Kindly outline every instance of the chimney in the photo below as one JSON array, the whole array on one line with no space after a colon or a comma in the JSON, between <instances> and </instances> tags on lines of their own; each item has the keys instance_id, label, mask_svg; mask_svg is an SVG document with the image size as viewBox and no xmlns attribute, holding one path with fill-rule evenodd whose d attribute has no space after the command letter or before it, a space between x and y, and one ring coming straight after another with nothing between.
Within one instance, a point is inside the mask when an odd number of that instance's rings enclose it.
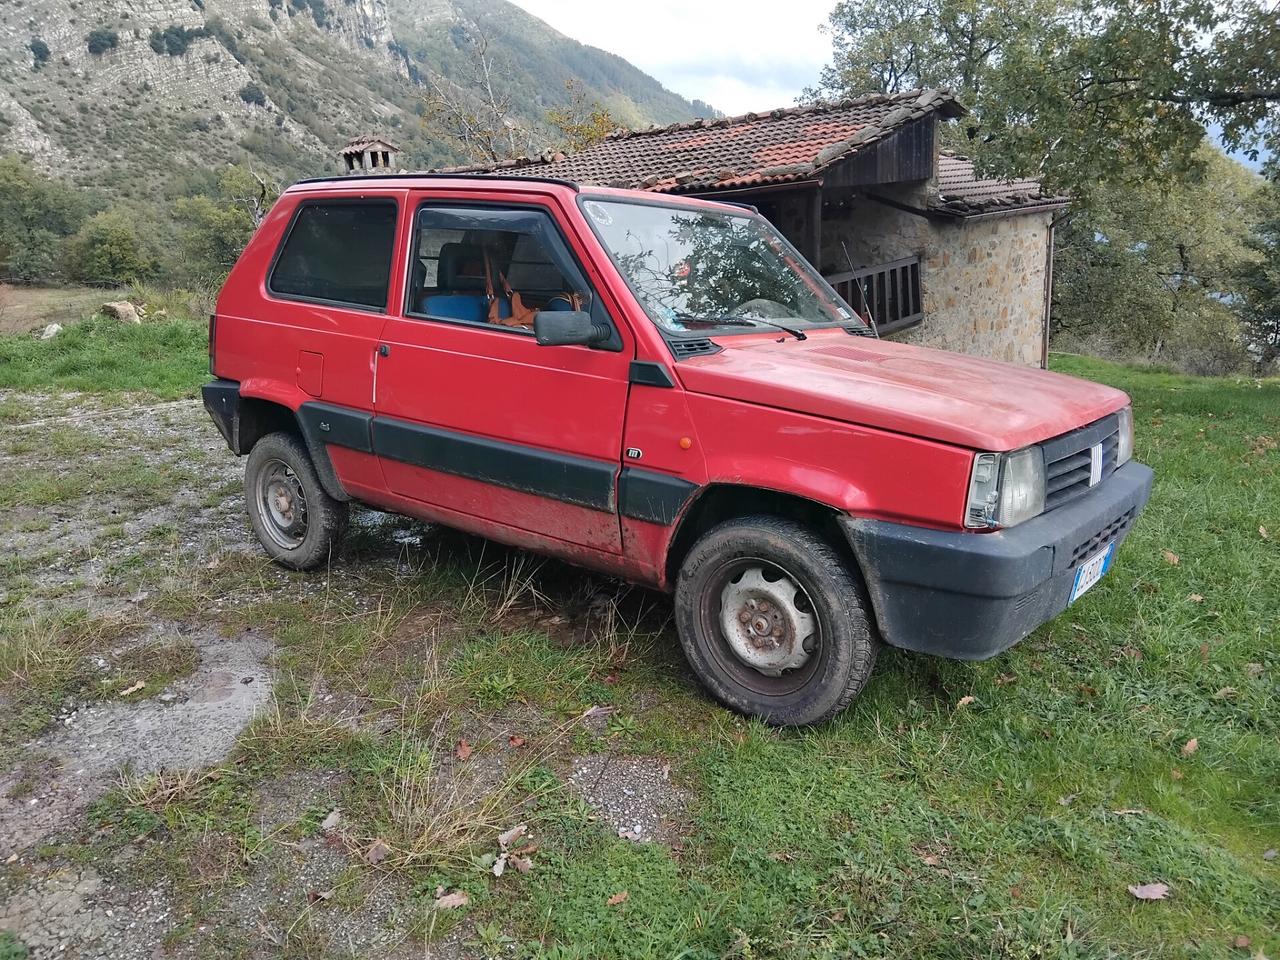
<instances>
[{"instance_id":1,"label":"chimney","mask_svg":"<svg viewBox=\"0 0 1280 960\"><path fill-rule=\"evenodd\" d=\"M378 174L395 172L399 167L395 161L400 149L384 139L372 136L361 136L351 140L338 152L344 173L354 175Z\"/></svg>"}]
</instances>

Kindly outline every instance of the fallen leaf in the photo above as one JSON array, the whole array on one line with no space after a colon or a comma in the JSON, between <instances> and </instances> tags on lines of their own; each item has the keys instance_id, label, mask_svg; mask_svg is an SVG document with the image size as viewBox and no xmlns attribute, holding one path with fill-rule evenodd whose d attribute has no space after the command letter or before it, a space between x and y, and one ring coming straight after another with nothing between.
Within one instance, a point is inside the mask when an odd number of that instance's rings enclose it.
<instances>
[{"instance_id":1,"label":"fallen leaf","mask_svg":"<svg viewBox=\"0 0 1280 960\"><path fill-rule=\"evenodd\" d=\"M604 677L604 681L606 684L613 685L618 682L618 675L615 673L609 673Z\"/></svg>"},{"instance_id":2,"label":"fallen leaf","mask_svg":"<svg viewBox=\"0 0 1280 960\"><path fill-rule=\"evenodd\" d=\"M385 860L390 854L390 847L382 840L378 838L365 852L364 857L366 861L371 864L378 864Z\"/></svg>"},{"instance_id":3,"label":"fallen leaf","mask_svg":"<svg viewBox=\"0 0 1280 960\"><path fill-rule=\"evenodd\" d=\"M139 680L118 694L121 699L137 692L145 687L145 681Z\"/></svg>"},{"instance_id":4,"label":"fallen leaf","mask_svg":"<svg viewBox=\"0 0 1280 960\"><path fill-rule=\"evenodd\" d=\"M1252 679L1256 679L1260 677L1264 671L1264 667L1261 663L1252 662L1244 664L1244 672Z\"/></svg>"},{"instance_id":5,"label":"fallen leaf","mask_svg":"<svg viewBox=\"0 0 1280 960\"><path fill-rule=\"evenodd\" d=\"M629 897L629 893L627 890L623 890L609 897L606 902L608 906L616 906L627 901Z\"/></svg>"},{"instance_id":6,"label":"fallen leaf","mask_svg":"<svg viewBox=\"0 0 1280 960\"><path fill-rule=\"evenodd\" d=\"M580 719L591 719L608 716L616 712L617 708L606 706L594 705L585 710L581 715Z\"/></svg>"},{"instance_id":7,"label":"fallen leaf","mask_svg":"<svg viewBox=\"0 0 1280 960\"><path fill-rule=\"evenodd\" d=\"M1269 540L1270 536L1266 527L1264 526L1259 526L1258 530L1260 537L1264 540Z\"/></svg>"},{"instance_id":8,"label":"fallen leaf","mask_svg":"<svg viewBox=\"0 0 1280 960\"><path fill-rule=\"evenodd\" d=\"M323 891L310 891L308 894L308 902L314 904L331 900L336 892L333 888Z\"/></svg>"},{"instance_id":9,"label":"fallen leaf","mask_svg":"<svg viewBox=\"0 0 1280 960\"><path fill-rule=\"evenodd\" d=\"M1239 949L1247 949L1251 944L1251 939L1247 936L1240 935L1234 938L1233 942L1233 946Z\"/></svg>"},{"instance_id":10,"label":"fallen leaf","mask_svg":"<svg viewBox=\"0 0 1280 960\"><path fill-rule=\"evenodd\" d=\"M509 863L518 870L521 874L525 874L529 873L533 866L532 862L529 858L512 855L509 858Z\"/></svg>"},{"instance_id":11,"label":"fallen leaf","mask_svg":"<svg viewBox=\"0 0 1280 960\"><path fill-rule=\"evenodd\" d=\"M1171 771L1171 775L1172 779L1177 780L1183 780L1183 773L1177 768L1173 768Z\"/></svg>"},{"instance_id":12,"label":"fallen leaf","mask_svg":"<svg viewBox=\"0 0 1280 960\"><path fill-rule=\"evenodd\" d=\"M435 906L439 909L454 909L466 906L469 902L469 895L463 891L459 890L436 897Z\"/></svg>"},{"instance_id":13,"label":"fallen leaf","mask_svg":"<svg viewBox=\"0 0 1280 960\"><path fill-rule=\"evenodd\" d=\"M457 744L455 750L455 755L458 760L465 761L472 755L473 749L466 739L461 739Z\"/></svg>"},{"instance_id":14,"label":"fallen leaf","mask_svg":"<svg viewBox=\"0 0 1280 960\"><path fill-rule=\"evenodd\" d=\"M341 817L339 810L335 807L324 819L320 826L321 831L327 833L334 831L340 823Z\"/></svg>"},{"instance_id":15,"label":"fallen leaf","mask_svg":"<svg viewBox=\"0 0 1280 960\"><path fill-rule=\"evenodd\" d=\"M1128 892L1137 899L1147 901L1165 900L1169 895L1169 889L1166 884L1157 882L1148 884L1127 886Z\"/></svg>"},{"instance_id":16,"label":"fallen leaf","mask_svg":"<svg viewBox=\"0 0 1280 960\"><path fill-rule=\"evenodd\" d=\"M1162 556L1169 565L1176 566L1180 564L1180 556L1165 548L1162 552Z\"/></svg>"},{"instance_id":17,"label":"fallen leaf","mask_svg":"<svg viewBox=\"0 0 1280 960\"><path fill-rule=\"evenodd\" d=\"M508 745L512 748L518 748L523 746L526 742L523 737L516 735L511 735L508 739Z\"/></svg>"},{"instance_id":18,"label":"fallen leaf","mask_svg":"<svg viewBox=\"0 0 1280 960\"><path fill-rule=\"evenodd\" d=\"M516 848L511 851L512 856L521 856L526 857L530 856L539 849L539 844L535 843L528 843Z\"/></svg>"},{"instance_id":19,"label":"fallen leaf","mask_svg":"<svg viewBox=\"0 0 1280 960\"><path fill-rule=\"evenodd\" d=\"M505 870L508 861L508 857L505 853L495 859L491 869L493 876L497 877L501 877Z\"/></svg>"},{"instance_id":20,"label":"fallen leaf","mask_svg":"<svg viewBox=\"0 0 1280 960\"><path fill-rule=\"evenodd\" d=\"M1204 603L1204 596L1197 593L1190 593L1187 598L1190 601L1194 603Z\"/></svg>"},{"instance_id":21,"label":"fallen leaf","mask_svg":"<svg viewBox=\"0 0 1280 960\"><path fill-rule=\"evenodd\" d=\"M1181 749L1182 756L1189 756L1195 753L1198 749L1198 738L1192 738L1186 742Z\"/></svg>"},{"instance_id":22,"label":"fallen leaf","mask_svg":"<svg viewBox=\"0 0 1280 960\"><path fill-rule=\"evenodd\" d=\"M975 702L975 697L971 695L966 695L959 700L956 705L957 709L965 707Z\"/></svg>"},{"instance_id":23,"label":"fallen leaf","mask_svg":"<svg viewBox=\"0 0 1280 960\"><path fill-rule=\"evenodd\" d=\"M1263 854L1263 859L1266 861L1274 861L1277 857L1278 851L1273 848L1266 850Z\"/></svg>"},{"instance_id":24,"label":"fallen leaf","mask_svg":"<svg viewBox=\"0 0 1280 960\"><path fill-rule=\"evenodd\" d=\"M1227 686L1220 689L1213 695L1214 699L1228 699L1237 696L1238 692L1235 688Z\"/></svg>"},{"instance_id":25,"label":"fallen leaf","mask_svg":"<svg viewBox=\"0 0 1280 960\"><path fill-rule=\"evenodd\" d=\"M1064 807L1070 806L1078 796L1077 794L1067 794L1069 795L1062 796L1058 798L1058 804Z\"/></svg>"},{"instance_id":26,"label":"fallen leaf","mask_svg":"<svg viewBox=\"0 0 1280 960\"><path fill-rule=\"evenodd\" d=\"M1016 676L1011 674L1000 674L995 680L995 684L998 686L1003 686L1011 684L1016 681Z\"/></svg>"},{"instance_id":27,"label":"fallen leaf","mask_svg":"<svg viewBox=\"0 0 1280 960\"><path fill-rule=\"evenodd\" d=\"M1020 899L1022 895L1022 891L1019 885L1013 885L1010 889L1010 897L1015 900Z\"/></svg>"},{"instance_id":28,"label":"fallen leaf","mask_svg":"<svg viewBox=\"0 0 1280 960\"><path fill-rule=\"evenodd\" d=\"M1141 815L1145 813L1145 810L1138 808L1124 808L1113 811L1114 814L1123 816L1132 815Z\"/></svg>"},{"instance_id":29,"label":"fallen leaf","mask_svg":"<svg viewBox=\"0 0 1280 960\"><path fill-rule=\"evenodd\" d=\"M920 857L922 863L929 866L935 867L939 865L941 861L937 855L931 854L925 854Z\"/></svg>"},{"instance_id":30,"label":"fallen leaf","mask_svg":"<svg viewBox=\"0 0 1280 960\"><path fill-rule=\"evenodd\" d=\"M527 825L523 824L519 824L499 835L498 842L501 848L505 850L516 840L523 836L527 831Z\"/></svg>"}]
</instances>

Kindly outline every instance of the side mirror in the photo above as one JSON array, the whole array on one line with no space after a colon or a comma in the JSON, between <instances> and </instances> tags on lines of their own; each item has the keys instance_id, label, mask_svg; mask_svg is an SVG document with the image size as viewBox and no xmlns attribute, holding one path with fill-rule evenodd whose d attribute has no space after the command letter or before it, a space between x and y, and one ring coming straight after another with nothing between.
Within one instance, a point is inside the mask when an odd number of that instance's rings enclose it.
<instances>
[{"instance_id":1,"label":"side mirror","mask_svg":"<svg viewBox=\"0 0 1280 960\"><path fill-rule=\"evenodd\" d=\"M611 330L607 325L594 323L589 313L585 311L537 311L534 320L534 330L537 344L547 346L570 345L592 345L607 342L611 336Z\"/></svg>"}]
</instances>

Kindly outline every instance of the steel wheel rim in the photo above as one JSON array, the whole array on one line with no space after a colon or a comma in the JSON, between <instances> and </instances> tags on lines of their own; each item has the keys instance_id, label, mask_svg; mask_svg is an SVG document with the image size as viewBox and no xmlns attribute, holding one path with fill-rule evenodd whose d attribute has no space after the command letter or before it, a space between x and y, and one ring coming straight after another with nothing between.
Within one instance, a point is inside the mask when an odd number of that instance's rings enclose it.
<instances>
[{"instance_id":1,"label":"steel wheel rim","mask_svg":"<svg viewBox=\"0 0 1280 960\"><path fill-rule=\"evenodd\" d=\"M274 543L286 550L297 549L306 539L308 524L308 513L305 491L296 472L282 460L272 459L264 463L258 473L256 484L256 504L263 528Z\"/></svg>"},{"instance_id":2,"label":"steel wheel rim","mask_svg":"<svg viewBox=\"0 0 1280 960\"><path fill-rule=\"evenodd\" d=\"M741 557L723 564L709 576L698 616L713 663L737 683L757 696L774 697L790 695L806 686L817 671L825 653L824 626L803 579L775 561L757 557Z\"/></svg>"}]
</instances>

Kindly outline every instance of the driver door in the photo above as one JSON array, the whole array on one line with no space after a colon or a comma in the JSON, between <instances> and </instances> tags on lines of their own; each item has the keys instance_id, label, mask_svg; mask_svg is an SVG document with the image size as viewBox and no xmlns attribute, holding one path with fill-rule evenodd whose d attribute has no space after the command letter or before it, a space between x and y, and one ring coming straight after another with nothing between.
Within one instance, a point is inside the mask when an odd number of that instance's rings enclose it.
<instances>
[{"instance_id":1,"label":"driver door","mask_svg":"<svg viewBox=\"0 0 1280 960\"><path fill-rule=\"evenodd\" d=\"M491 321L512 319L512 301L517 296L526 308L559 309L578 304L607 320L550 208L539 205L473 204L423 200L415 210L404 315L387 317L376 363L374 443L390 491L445 510L603 551L621 553L616 487L620 463L631 345L619 333L609 347L538 346L531 329Z\"/></svg>"}]
</instances>

